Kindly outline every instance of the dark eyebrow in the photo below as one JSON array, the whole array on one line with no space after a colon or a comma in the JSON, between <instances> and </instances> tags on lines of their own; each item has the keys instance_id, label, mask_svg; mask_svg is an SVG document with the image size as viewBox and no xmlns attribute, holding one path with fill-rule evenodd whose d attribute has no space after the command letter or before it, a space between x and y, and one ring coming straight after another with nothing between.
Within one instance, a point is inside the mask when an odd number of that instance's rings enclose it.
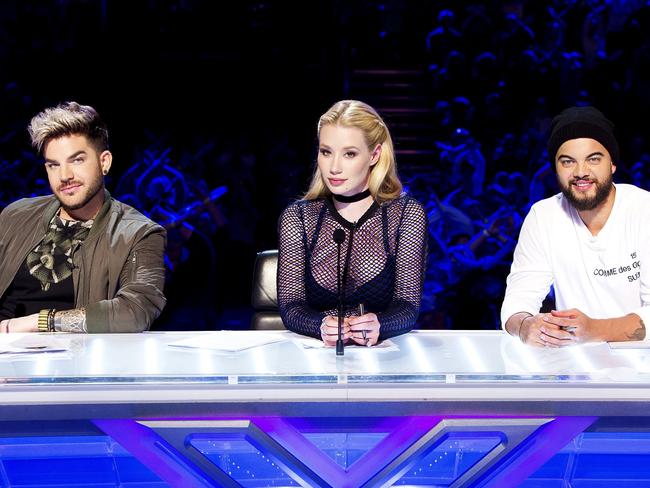
<instances>
[{"instance_id":1,"label":"dark eyebrow","mask_svg":"<svg viewBox=\"0 0 650 488\"><path fill-rule=\"evenodd\" d=\"M81 155L86 155L86 151L84 150L79 150L67 158L69 160L75 159L77 157Z\"/></svg>"},{"instance_id":2,"label":"dark eyebrow","mask_svg":"<svg viewBox=\"0 0 650 488\"><path fill-rule=\"evenodd\" d=\"M571 159L572 160L576 160L573 157L565 154L562 154L557 157L557 160L559 160L563 158Z\"/></svg>"},{"instance_id":3,"label":"dark eyebrow","mask_svg":"<svg viewBox=\"0 0 650 488\"><path fill-rule=\"evenodd\" d=\"M587 159L591 158L595 156L599 156L604 157L604 155L602 152L598 151L588 155L585 159ZM573 157L565 154L563 154L557 157L558 161L559 160L563 158L567 158L572 160L576 160Z\"/></svg>"},{"instance_id":4,"label":"dark eyebrow","mask_svg":"<svg viewBox=\"0 0 650 488\"><path fill-rule=\"evenodd\" d=\"M84 150L79 150L67 158L65 159L70 160L72 160L81 155L86 155L86 151ZM45 163L52 163L59 164L59 162L55 160L51 159L45 158Z\"/></svg>"}]
</instances>

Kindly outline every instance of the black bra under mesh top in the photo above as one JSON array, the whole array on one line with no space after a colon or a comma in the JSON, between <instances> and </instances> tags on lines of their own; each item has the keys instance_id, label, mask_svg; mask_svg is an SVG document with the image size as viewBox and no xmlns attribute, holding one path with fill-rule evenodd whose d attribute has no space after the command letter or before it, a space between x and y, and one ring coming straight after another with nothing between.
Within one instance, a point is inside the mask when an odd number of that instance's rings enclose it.
<instances>
[{"instance_id":1,"label":"black bra under mesh top","mask_svg":"<svg viewBox=\"0 0 650 488\"><path fill-rule=\"evenodd\" d=\"M320 324L324 316L337 314L338 301L337 284L337 246L333 238L334 229L344 229L345 239L341 246L341 260L344 312L346 316L357 314L359 303L363 303L367 312L376 312L380 323L380 340L409 331L414 326L419 310L426 261L427 221L426 214L419 202L405 194L399 198L380 204L374 203L356 223L348 222L338 213L330 199L294 202L284 211L279 220L278 300L283 321L287 328L301 334L320 338Z\"/></svg>"}]
</instances>

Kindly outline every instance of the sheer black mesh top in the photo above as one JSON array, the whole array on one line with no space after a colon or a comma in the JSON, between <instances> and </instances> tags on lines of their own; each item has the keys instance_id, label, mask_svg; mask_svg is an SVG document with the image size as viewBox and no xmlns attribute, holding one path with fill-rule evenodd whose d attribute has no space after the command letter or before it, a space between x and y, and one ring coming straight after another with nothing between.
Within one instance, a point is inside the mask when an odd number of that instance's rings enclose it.
<instances>
[{"instance_id":1,"label":"sheer black mesh top","mask_svg":"<svg viewBox=\"0 0 650 488\"><path fill-rule=\"evenodd\" d=\"M336 316L338 307L337 280L337 245L332 237L336 229L344 229L345 239L341 246L342 285L344 301L344 315L357 315L359 303L363 303L367 312L374 312L378 317L380 325L380 340L406 332L413 328L419 311L427 252L427 216L420 203L406 194L399 198L382 204L374 203L356 223L349 222L338 213L330 199L295 202L285 209L279 220L278 298L281 316L285 326L294 332L319 338L322 318L327 315Z\"/></svg>"}]
</instances>

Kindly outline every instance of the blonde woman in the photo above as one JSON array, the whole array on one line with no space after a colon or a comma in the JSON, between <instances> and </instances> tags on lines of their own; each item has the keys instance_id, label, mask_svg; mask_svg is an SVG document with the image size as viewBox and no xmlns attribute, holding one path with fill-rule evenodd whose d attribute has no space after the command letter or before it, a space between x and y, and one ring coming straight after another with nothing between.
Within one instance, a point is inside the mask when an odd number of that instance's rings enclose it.
<instances>
[{"instance_id":1,"label":"blonde woman","mask_svg":"<svg viewBox=\"0 0 650 488\"><path fill-rule=\"evenodd\" d=\"M294 332L322 339L326 345L335 345L338 336L339 278L337 262L339 249L334 237L335 230L344 239L341 245L341 294L345 319L342 327L343 341L371 346L383 339L407 332L414 327L419 311L427 253L427 216L420 203L402 191L402 185L398 177L392 141L387 125L373 108L361 101L347 100L335 103L320 119L317 127L318 143L317 164L309 189L302 199L288 206L280 217L278 230L279 238L278 295L281 316L286 327Z\"/></svg>"}]
</instances>

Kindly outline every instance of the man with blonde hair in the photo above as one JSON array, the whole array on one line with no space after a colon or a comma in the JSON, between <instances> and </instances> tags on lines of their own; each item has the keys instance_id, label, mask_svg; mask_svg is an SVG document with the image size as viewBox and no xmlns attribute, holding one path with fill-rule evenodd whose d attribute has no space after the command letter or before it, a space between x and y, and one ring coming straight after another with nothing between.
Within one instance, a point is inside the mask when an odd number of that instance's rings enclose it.
<instances>
[{"instance_id":1,"label":"man with blonde hair","mask_svg":"<svg viewBox=\"0 0 650 488\"><path fill-rule=\"evenodd\" d=\"M43 156L52 195L18 200L4 209L0 217L0 332L136 332L146 330L160 313L166 301L163 294L165 230L131 207L112 198L104 186L104 177L110 169L112 162L106 126L94 108L73 102L67 102L43 111L33 118L28 128L33 147Z\"/></svg>"}]
</instances>

